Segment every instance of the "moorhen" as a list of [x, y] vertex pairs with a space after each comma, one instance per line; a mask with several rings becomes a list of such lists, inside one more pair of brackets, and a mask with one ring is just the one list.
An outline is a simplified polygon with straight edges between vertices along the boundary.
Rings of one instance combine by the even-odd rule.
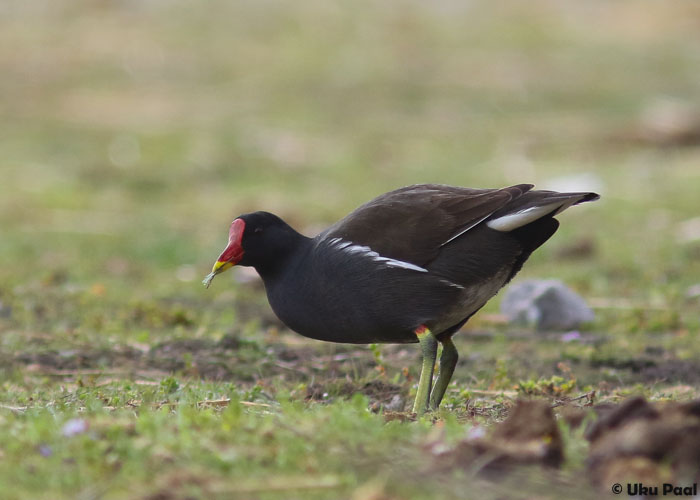
[[[531, 253], [553, 235], [560, 223], [553, 217], [572, 205], [599, 199], [593, 192], [565, 193], [532, 189], [533, 185], [523, 184], [497, 189], [475, 189], [423, 183], [395, 190], [369, 201], [312, 239], [300, 234], [277, 216], [261, 211], [240, 215], [230, 226], [228, 244], [203, 282], [208, 287], [214, 276], [236, 265], [253, 266], [263, 280], [271, 307], [282, 322], [296, 332], [309, 338], [342, 343], [419, 343], [424, 357], [413, 412], [420, 413], [439, 406], [457, 363], [458, 353], [450, 337], [518, 272]], [[430, 395], [438, 344], [442, 344], [439, 374]]]

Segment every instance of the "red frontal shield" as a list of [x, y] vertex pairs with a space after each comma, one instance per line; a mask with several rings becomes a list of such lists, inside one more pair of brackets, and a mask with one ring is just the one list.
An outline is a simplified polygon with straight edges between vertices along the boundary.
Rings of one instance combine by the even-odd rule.
[[245, 221], [239, 218], [234, 220], [230, 226], [229, 237], [229, 241], [227, 246], [217, 260], [220, 262], [227, 262], [235, 266], [242, 258], [244, 253], [242, 246], [242, 240], [245, 227]]

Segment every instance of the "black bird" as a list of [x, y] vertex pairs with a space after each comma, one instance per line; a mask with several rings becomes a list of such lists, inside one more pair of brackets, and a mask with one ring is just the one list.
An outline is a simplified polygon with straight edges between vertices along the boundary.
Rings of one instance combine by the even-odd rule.
[[[232, 222], [227, 246], [204, 281], [208, 287], [214, 276], [235, 265], [253, 266], [263, 280], [270, 305], [280, 320], [293, 330], [307, 337], [340, 343], [420, 343], [423, 356], [422, 369], [413, 411], [419, 413], [439, 406], [457, 363], [458, 355], [451, 338], [471, 316], [513, 278], [532, 252], [552, 236], [560, 223], [553, 217], [572, 205], [598, 199], [596, 192], [562, 193], [532, 189], [529, 183], [498, 189], [475, 189], [443, 185], [425, 184], [406, 187], [386, 193], [366, 203], [329, 228], [312, 238], [300, 234], [278, 217], [268, 212], [255, 212], [242, 215]], [[431, 394], [433, 372], [439, 343], [443, 345], [439, 374]]]

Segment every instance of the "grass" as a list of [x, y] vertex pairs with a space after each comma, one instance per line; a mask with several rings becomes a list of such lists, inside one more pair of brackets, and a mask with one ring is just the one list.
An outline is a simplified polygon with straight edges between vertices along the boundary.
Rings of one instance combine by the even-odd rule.
[[[339, 498], [366, 499], [563, 496], [596, 494], [584, 474], [587, 445], [581, 430], [563, 424], [566, 461], [560, 471], [514, 473], [500, 485], [477, 476], [466, 464], [436, 473], [434, 443], [451, 450], [477, 426], [494, 427], [521, 395], [557, 401], [596, 392], [596, 401], [616, 402], [636, 393], [661, 401], [698, 398], [698, 296], [691, 293], [700, 276], [700, 234], [697, 228], [700, 148], [682, 135], [694, 131], [682, 113], [698, 111], [697, 7], [687, 3], [565, 2], [437, 4], [360, 2], [350, 5], [311, 1], [291, 5], [282, 2], [130, 3], [53, 2], [43, 6], [8, 1], [0, 20], [0, 294], [0, 498]], [[441, 412], [413, 421], [400, 411], [413, 394], [419, 365], [415, 346], [351, 346], [317, 343], [288, 332], [271, 314], [260, 285], [241, 272], [220, 277], [208, 291], [199, 284], [225, 243], [228, 222], [239, 213], [261, 209], [275, 212], [310, 234], [374, 196], [401, 185], [424, 182], [493, 187], [525, 181], [556, 189], [582, 174], [579, 187], [601, 189], [602, 201], [563, 213], [559, 234], [533, 256], [519, 277], [562, 278], [597, 309], [578, 341], [564, 342], [560, 334], [541, 335], [501, 323], [497, 297], [455, 339], [463, 356]]]

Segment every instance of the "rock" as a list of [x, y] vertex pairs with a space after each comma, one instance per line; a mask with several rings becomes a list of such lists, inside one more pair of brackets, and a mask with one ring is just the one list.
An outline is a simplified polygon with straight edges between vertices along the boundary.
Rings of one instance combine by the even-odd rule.
[[582, 323], [594, 320], [594, 314], [581, 297], [557, 280], [527, 280], [512, 285], [508, 288], [501, 303], [501, 313], [507, 317], [510, 322], [534, 326], [540, 331], [547, 330], [569, 330], [577, 327]]

